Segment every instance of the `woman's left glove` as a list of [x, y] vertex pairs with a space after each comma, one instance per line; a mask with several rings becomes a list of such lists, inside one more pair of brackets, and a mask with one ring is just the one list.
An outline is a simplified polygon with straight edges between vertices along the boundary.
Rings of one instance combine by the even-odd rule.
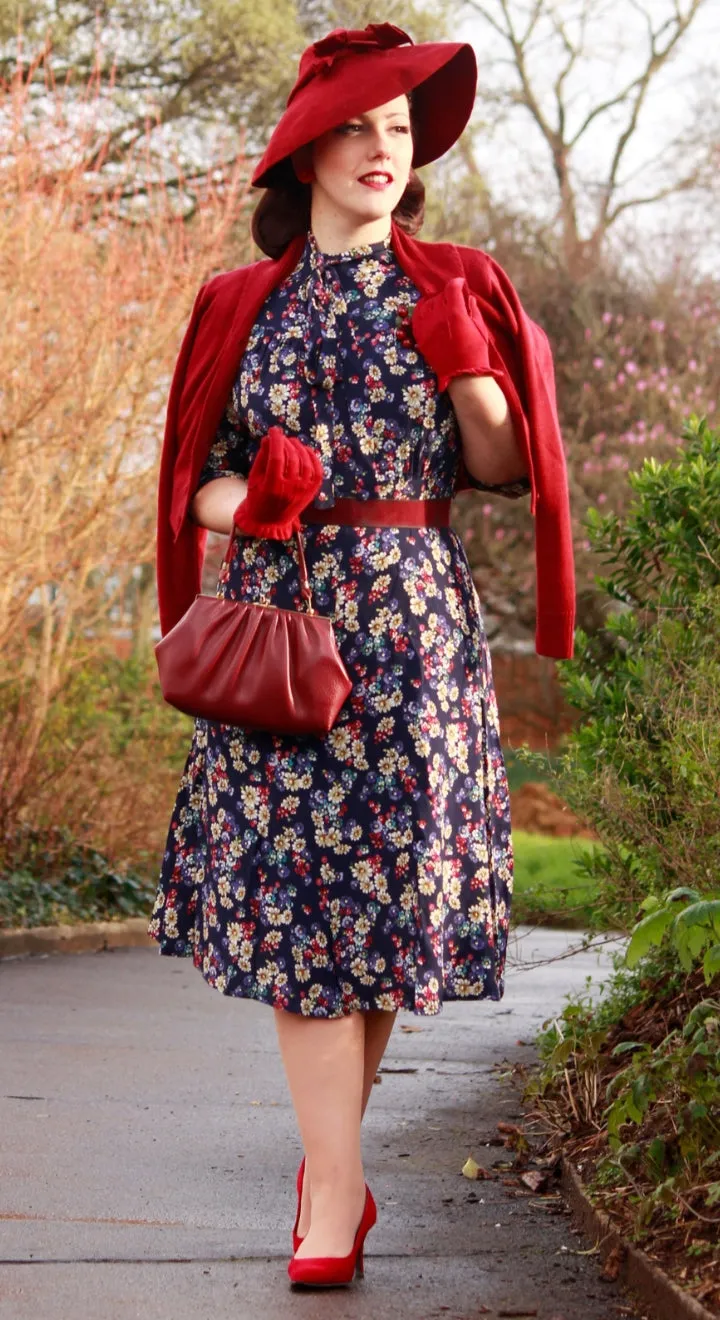
[[436, 375], [440, 392], [445, 391], [452, 379], [460, 375], [486, 376], [498, 374], [490, 367], [489, 350], [489, 334], [477, 305], [472, 299], [466, 280], [460, 276], [450, 281], [440, 293], [423, 296], [416, 304], [412, 318], [412, 330], [416, 345]]
[[263, 438], [247, 479], [247, 493], [234, 512], [234, 524], [240, 532], [258, 537], [287, 540], [301, 527], [300, 514], [316, 496], [322, 484], [324, 473], [319, 455], [295, 436], [287, 436], [279, 426], [272, 426]]

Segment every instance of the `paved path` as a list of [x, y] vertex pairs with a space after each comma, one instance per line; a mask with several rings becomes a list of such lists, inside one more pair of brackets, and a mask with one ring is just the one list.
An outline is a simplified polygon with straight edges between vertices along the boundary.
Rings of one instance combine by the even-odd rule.
[[379, 1222], [368, 1238], [365, 1279], [348, 1291], [294, 1292], [286, 1274], [300, 1148], [267, 1006], [226, 998], [209, 989], [191, 963], [160, 958], [154, 948], [16, 960], [0, 963], [0, 1317], [4, 1320], [265, 1320], [392, 1320], [473, 1320], [477, 1316], [536, 1316], [540, 1320], [611, 1320], [640, 1316], [618, 1285], [601, 1280], [597, 1255], [580, 1254], [593, 1245], [571, 1232], [568, 1217], [536, 1199], [517, 1198], [499, 1182], [468, 1182], [459, 1173], [468, 1154], [487, 1167], [507, 1152], [485, 1143], [497, 1136], [496, 1122], [520, 1118], [519, 1092], [497, 1078], [497, 1064], [533, 1058], [529, 1042], [546, 1017], [561, 1008], [566, 990], [582, 987], [589, 971], [596, 986], [609, 966], [609, 955], [589, 952], [549, 965], [523, 966], [563, 952], [579, 935], [518, 928], [512, 936], [504, 1001], [448, 1004], [435, 1019], [401, 1013], [364, 1123], [366, 1173], [378, 1203]]

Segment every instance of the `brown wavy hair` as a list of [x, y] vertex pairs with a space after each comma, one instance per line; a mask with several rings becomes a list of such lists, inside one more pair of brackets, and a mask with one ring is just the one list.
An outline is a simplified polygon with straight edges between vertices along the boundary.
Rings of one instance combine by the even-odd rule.
[[[254, 242], [266, 255], [274, 259], [281, 257], [292, 240], [310, 229], [312, 185], [300, 182], [288, 160], [285, 170], [285, 176], [280, 186], [266, 189], [254, 211], [251, 223], [251, 231]], [[416, 171], [411, 168], [406, 188], [391, 216], [398, 226], [411, 236], [417, 233], [422, 226], [425, 210], [425, 186]], [[414, 128], [412, 97], [410, 92], [409, 97], [411, 132]]]

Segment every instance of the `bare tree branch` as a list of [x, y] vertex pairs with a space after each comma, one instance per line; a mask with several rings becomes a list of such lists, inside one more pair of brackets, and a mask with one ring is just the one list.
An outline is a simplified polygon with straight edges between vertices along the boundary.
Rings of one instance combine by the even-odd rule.
[[[569, 113], [572, 103], [570, 84], [582, 72], [583, 62], [593, 58], [588, 33], [606, 19], [602, 0], [583, 0], [571, 14], [564, 0], [533, 0], [529, 10], [517, 0], [467, 0], [467, 5], [501, 39], [512, 65], [517, 86], [488, 94], [488, 101], [527, 110], [547, 145], [558, 190], [558, 211], [568, 266], [586, 266], [598, 258], [605, 236], [619, 215], [637, 205], [643, 206], [698, 185], [703, 172], [701, 164], [683, 172], [672, 183], [665, 182], [634, 199], [618, 200], [618, 192], [628, 186], [621, 174], [629, 146], [636, 136], [651, 87], [675, 53], [707, 0], [675, 0], [672, 11], [659, 19], [653, 0], [628, 0], [628, 7], [642, 18], [646, 31], [646, 48], [641, 67], [618, 91], [606, 96], [588, 108], [577, 128], [569, 130]], [[579, 145], [601, 117], [623, 109], [624, 122], [613, 138], [605, 176], [594, 186], [593, 221], [588, 238], [580, 237], [578, 211], [581, 200], [575, 157]], [[537, 63], [538, 41], [551, 40], [549, 56], [543, 48], [544, 76], [547, 85], [547, 59], [555, 59], [550, 86], [554, 104], [553, 125], [543, 100], [543, 77], [534, 71], [533, 58]]]
[[677, 180], [649, 195], [632, 197], [619, 202], [608, 215], [606, 228], [613, 224], [619, 215], [630, 209], [650, 205], [682, 192], [690, 191], [699, 184], [699, 171], [694, 171], [683, 179]]
[[[612, 199], [616, 190], [620, 165], [627, 146], [636, 130], [640, 113], [652, 79], [667, 61], [705, 0], [692, 0], [687, 15], [683, 19], [676, 4], [677, 20], [675, 30], [668, 38], [664, 49], [659, 48], [658, 39], [669, 26], [670, 21], [662, 25], [657, 33], [653, 31], [649, 15], [647, 16], [650, 51], [646, 66], [638, 82], [637, 92], [631, 107], [629, 118], [625, 128], [618, 138], [606, 182], [605, 194], [596, 226], [602, 233], [607, 227]], [[636, 0], [632, 0], [633, 6], [637, 8]]]

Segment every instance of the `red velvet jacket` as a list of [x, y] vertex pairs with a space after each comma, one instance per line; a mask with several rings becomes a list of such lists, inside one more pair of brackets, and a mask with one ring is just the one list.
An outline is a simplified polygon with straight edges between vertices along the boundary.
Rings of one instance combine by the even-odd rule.
[[[392, 245], [400, 265], [423, 294], [437, 293], [449, 279], [463, 274], [478, 299], [502, 376], [498, 380], [507, 399], [531, 480], [531, 511], [535, 519], [536, 585], [536, 649], [539, 654], [560, 658], [572, 657], [575, 605], [573, 549], [565, 458], [557, 415], [552, 357], [546, 334], [526, 315], [509, 277], [486, 252], [448, 243], [430, 244], [409, 237], [393, 224]], [[252, 326], [271, 290], [295, 269], [306, 240], [303, 235], [294, 241], [279, 261], [266, 259], [217, 276], [199, 289], [176, 364], [169, 398], [159, 484], [157, 555], [159, 610], [163, 635], [178, 621], [199, 591], [206, 533], [188, 518], [188, 509], [229, 397]], [[456, 490], [471, 489], [463, 463]]]

